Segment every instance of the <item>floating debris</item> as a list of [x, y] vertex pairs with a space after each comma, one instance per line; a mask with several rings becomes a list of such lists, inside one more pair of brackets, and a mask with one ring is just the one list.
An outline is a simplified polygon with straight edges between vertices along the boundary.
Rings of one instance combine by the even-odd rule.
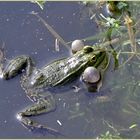
[[60, 48], [59, 50], [60, 47], [59, 46], [59, 41], [56, 37], [55, 42], [55, 50], [59, 52]]
[[74, 88], [74, 92], [76, 93], [80, 91], [81, 87], [80, 89], [79, 87], [75, 85], [71, 86]]
[[67, 44], [61, 36], [48, 24], [43, 18], [38, 15], [38, 13], [36, 13], [33, 11], [29, 14], [31, 14], [37, 17], [45, 26], [55, 38], [59, 40], [59, 42], [67, 48], [70, 49], [69, 45], [67, 45]]
[[62, 126], [62, 122], [61, 124], [60, 120], [57, 120], [57, 123], [61, 126]]
[[81, 113], [77, 113], [69, 117], [68, 120], [74, 119], [78, 117], [81, 117], [85, 115], [85, 112], [79, 112]]
[[137, 124], [133, 124], [128, 128], [131, 129], [137, 127]]
[[63, 105], [64, 109], [66, 107], [66, 103], [64, 101]]

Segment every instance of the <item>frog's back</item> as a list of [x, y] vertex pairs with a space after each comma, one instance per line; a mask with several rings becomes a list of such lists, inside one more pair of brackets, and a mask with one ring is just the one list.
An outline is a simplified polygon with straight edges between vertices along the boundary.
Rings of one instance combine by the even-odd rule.
[[[88, 66], [93, 66], [98, 67], [104, 58], [104, 52], [100, 52], [100, 50], [95, 51], [92, 49], [93, 48], [88, 46], [84, 49], [78, 52], [72, 56], [65, 59], [56, 60], [40, 69], [39, 73], [35, 74], [31, 80], [32, 85], [36, 87], [43, 87], [54, 86], [65, 83], [71, 80], [72, 79], [76, 79], [74, 78], [78, 76], [76, 75], [80, 75], [84, 69]], [[100, 56], [103, 56], [100, 62], [97, 61]]]
[[66, 64], [66, 60], [65, 59], [63, 60], [59, 60], [47, 65], [43, 67], [41, 71], [46, 78], [46, 81], [45, 82], [47, 86], [53, 86], [57, 85], [57, 82], [58, 84], [61, 80], [62, 79], [66, 76], [64, 72], [64, 68]]
[[65, 83], [70, 80], [74, 78], [76, 76], [80, 74], [81, 65], [80, 61], [73, 57], [68, 57], [70, 58], [58, 60], [53, 62], [53, 63], [48, 64], [47, 66], [43, 67], [42, 71], [43, 75], [47, 76], [46, 77], [46, 84], [49, 86], [55, 86], [60, 84]]

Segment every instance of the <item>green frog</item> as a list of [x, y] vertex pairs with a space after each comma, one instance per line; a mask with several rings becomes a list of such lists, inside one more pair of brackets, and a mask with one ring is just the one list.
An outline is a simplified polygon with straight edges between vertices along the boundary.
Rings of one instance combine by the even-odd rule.
[[[54, 98], [53, 98], [52, 94], [43, 94], [43, 93], [42, 89], [47, 88], [54, 87], [59, 85], [63, 85], [69, 81], [74, 79], [82, 74], [82, 73], [87, 67], [92, 66], [93, 66], [98, 69], [101, 73], [101, 77], [103, 77], [104, 71], [105, 71], [108, 64], [108, 56], [106, 50], [103, 48], [92, 46], [85, 46], [83, 49], [77, 52], [71, 56], [70, 57], [54, 61], [46, 65], [40, 69], [36, 69], [35, 65], [33, 61], [29, 56], [23, 55], [17, 57], [9, 61], [5, 68], [3, 68], [1, 75], [2, 78], [7, 80], [12, 78], [21, 73], [25, 70], [24, 74], [22, 76], [21, 81], [21, 85], [22, 87], [25, 91], [27, 96], [34, 104], [23, 111], [19, 112], [17, 115], [17, 119], [26, 127], [30, 129], [46, 129], [53, 132], [58, 132], [58, 131], [43, 124], [41, 124], [31, 119], [31, 116], [33, 116], [53, 111], [56, 107]], [[102, 80], [102, 78], [99, 79]]]

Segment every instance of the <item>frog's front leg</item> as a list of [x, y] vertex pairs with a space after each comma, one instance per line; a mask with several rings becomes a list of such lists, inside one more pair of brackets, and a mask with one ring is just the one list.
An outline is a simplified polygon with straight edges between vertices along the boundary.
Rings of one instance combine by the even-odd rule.
[[[29, 118], [32, 116], [40, 115], [41, 114], [50, 112], [54, 110], [56, 106], [55, 105], [55, 101], [52, 95], [47, 96], [38, 94], [35, 94], [35, 96], [36, 100], [34, 100], [34, 102], [37, 101], [30, 107], [29, 107], [22, 112], [18, 113], [17, 115], [17, 119], [27, 128], [31, 130], [38, 129], [45, 129], [50, 132], [53, 132], [58, 133], [58, 131], [47, 126], [39, 123]], [[32, 96], [34, 96], [33, 93]]]
[[17, 75], [22, 72], [22, 70], [26, 68], [26, 72], [28, 77], [32, 72], [33, 63], [30, 57], [25, 55], [20, 55], [22, 56], [19, 56], [9, 61], [9, 62], [5, 68], [3, 69], [2, 76], [0, 76], [4, 79], [6, 79], [6, 80], [16, 76]]

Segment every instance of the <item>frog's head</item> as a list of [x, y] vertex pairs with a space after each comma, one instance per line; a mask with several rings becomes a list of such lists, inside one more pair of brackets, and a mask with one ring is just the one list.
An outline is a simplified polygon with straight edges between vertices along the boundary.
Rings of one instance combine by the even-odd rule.
[[102, 62], [106, 62], [104, 60], [106, 59], [107, 55], [105, 49], [99, 47], [91, 46], [85, 46], [82, 50], [77, 52], [77, 54], [76, 54], [80, 61], [81, 59], [84, 63], [85, 61], [88, 66], [92, 66], [96, 67], [96, 68], [102, 64]]

